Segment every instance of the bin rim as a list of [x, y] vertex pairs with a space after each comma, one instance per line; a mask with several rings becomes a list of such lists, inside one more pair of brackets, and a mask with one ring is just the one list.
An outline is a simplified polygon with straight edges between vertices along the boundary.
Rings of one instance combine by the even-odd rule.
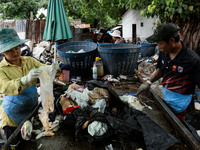
[[137, 45], [141, 45], [141, 47], [156, 46], [158, 44], [154, 43], [142, 43], [139, 41], [135, 44]]
[[132, 44], [128, 44], [124, 43], [125, 44], [120, 44], [106, 43], [100, 43], [98, 44], [97, 44], [99, 48], [102, 48], [107, 49], [107, 47], [110, 49], [122, 49], [137, 48], [141, 48], [141, 45]]
[[101, 44], [101, 46], [98, 46], [98, 50], [101, 54], [101, 52], [106, 53], [114, 53], [112, 54], [121, 53], [128, 53], [139, 52], [141, 51], [141, 47], [140, 45], [130, 44]]
[[[64, 43], [58, 44], [56, 44], [56, 48], [58, 52], [69, 55], [75, 55], [86, 54], [94, 51], [97, 50], [97, 46], [98, 47], [96, 43], [88, 41], [69, 41]], [[90, 44], [94, 46], [95, 48], [91, 50], [85, 51], [81, 53], [76, 53], [78, 52], [74, 53], [67, 53], [61, 50], [59, 50], [59, 48], [64, 46], [65, 44], [67, 47], [71, 45], [72, 46], [76, 45], [77, 43], [82, 44]]]

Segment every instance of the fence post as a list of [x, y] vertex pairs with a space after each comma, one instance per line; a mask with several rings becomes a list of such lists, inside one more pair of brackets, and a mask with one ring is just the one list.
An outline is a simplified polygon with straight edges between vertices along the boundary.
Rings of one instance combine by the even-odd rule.
[[41, 40], [43, 40], [43, 36], [45, 27], [45, 24], [46, 20], [44, 19], [39, 20], [41, 21], [41, 31], [40, 36], [41, 34]]
[[30, 20], [28, 18], [26, 21], [26, 32], [25, 39], [29, 39], [29, 30]]
[[38, 18], [35, 22], [35, 43], [38, 43], [39, 42], [40, 28], [40, 20]]

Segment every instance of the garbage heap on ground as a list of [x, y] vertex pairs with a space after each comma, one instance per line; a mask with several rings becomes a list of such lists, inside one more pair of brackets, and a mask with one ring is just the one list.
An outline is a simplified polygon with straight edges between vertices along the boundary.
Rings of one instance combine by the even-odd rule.
[[[49, 113], [49, 122], [52, 126], [48, 129], [44, 128], [44, 132], [37, 132], [41, 134], [36, 135], [36, 139], [46, 135], [50, 135], [53, 136], [55, 131], [51, 129], [57, 125], [57, 127], [62, 126], [67, 130], [71, 127], [73, 127], [69, 129], [74, 129], [75, 137], [78, 141], [80, 139], [84, 139], [90, 142], [101, 142], [106, 141], [111, 143], [114, 140], [121, 141], [129, 139], [130, 140], [144, 142], [146, 146], [146, 149], [166, 149], [178, 142], [177, 139], [167, 132], [153, 121], [144, 113], [142, 111], [144, 107], [138, 100], [137, 97], [131, 96], [123, 96], [119, 97], [116, 93], [100, 81], [92, 80], [83, 85], [72, 84], [64, 90], [54, 91], [55, 94], [54, 107], [55, 108], [53, 112]], [[39, 129], [33, 126], [34, 134]], [[33, 122], [38, 122], [36, 118]], [[41, 125], [40, 128], [41, 131]]]

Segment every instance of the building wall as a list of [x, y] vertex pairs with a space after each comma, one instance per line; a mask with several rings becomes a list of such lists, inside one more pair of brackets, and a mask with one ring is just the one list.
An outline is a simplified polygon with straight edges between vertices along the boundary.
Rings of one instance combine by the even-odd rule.
[[[156, 24], [158, 20], [158, 18], [151, 18], [141, 17], [140, 11], [136, 10], [129, 10], [123, 15], [122, 19], [123, 35], [122, 35], [125, 40], [128, 41], [126, 40], [132, 41], [132, 24], [136, 24], [136, 37], [140, 37], [142, 41], [143, 40], [149, 36], [153, 34], [153, 31], [156, 26], [153, 24]], [[141, 27], [141, 23], [143, 22], [143, 27]]]

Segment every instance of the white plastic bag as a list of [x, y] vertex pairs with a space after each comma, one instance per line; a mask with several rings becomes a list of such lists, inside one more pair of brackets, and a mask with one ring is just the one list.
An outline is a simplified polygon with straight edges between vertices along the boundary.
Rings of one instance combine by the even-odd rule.
[[39, 68], [41, 71], [42, 69], [42, 71], [39, 77], [40, 81], [40, 90], [42, 102], [42, 106], [45, 111], [48, 112], [53, 112], [54, 110], [54, 104], [53, 87], [53, 81], [55, 78], [55, 77], [57, 70], [55, 69], [50, 65], [51, 66], [43, 66]]
[[88, 133], [92, 136], [100, 136], [107, 132], [108, 128], [106, 123], [104, 123], [97, 121], [93, 121], [90, 125], [89, 123], [88, 129]]
[[98, 108], [98, 112], [104, 113], [104, 112], [106, 105], [106, 101], [103, 99], [97, 99], [94, 105], [91, 106], [94, 108]]
[[128, 103], [129, 107], [136, 109], [140, 111], [142, 111], [144, 107], [144, 106], [141, 105], [138, 98], [134, 96], [128, 95], [127, 96], [125, 95], [123, 96], [119, 96], [121, 100], [125, 103]]
[[51, 66], [43, 66], [38, 69], [42, 70], [42, 71], [39, 77], [40, 81], [40, 91], [41, 95], [40, 95], [42, 102], [43, 111], [42, 112], [39, 116], [40, 120], [42, 123], [46, 131], [48, 131], [51, 125], [50, 125], [48, 120], [49, 120], [48, 116], [49, 112], [53, 112], [54, 110], [54, 104], [53, 87], [53, 81], [55, 77], [57, 70], [55, 69], [50, 65]]

